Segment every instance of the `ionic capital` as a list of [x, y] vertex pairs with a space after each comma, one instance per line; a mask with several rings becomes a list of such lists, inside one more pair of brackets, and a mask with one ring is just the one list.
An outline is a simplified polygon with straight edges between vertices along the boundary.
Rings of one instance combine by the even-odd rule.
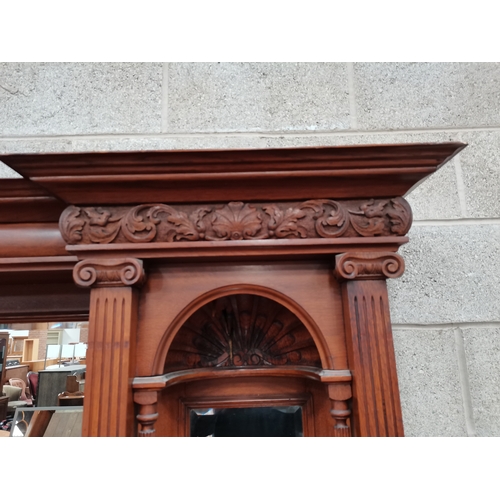
[[389, 252], [379, 253], [371, 253], [354, 252], [336, 255], [334, 275], [338, 281], [351, 280], [380, 280], [390, 278], [397, 278], [401, 276], [405, 269], [404, 259], [398, 254]]
[[87, 259], [79, 262], [75, 267], [73, 271], [73, 278], [76, 284], [82, 287], [115, 287], [134, 286], [139, 287], [145, 282], [145, 276], [142, 261], [138, 259], [130, 258], [125, 258], [121, 259]]

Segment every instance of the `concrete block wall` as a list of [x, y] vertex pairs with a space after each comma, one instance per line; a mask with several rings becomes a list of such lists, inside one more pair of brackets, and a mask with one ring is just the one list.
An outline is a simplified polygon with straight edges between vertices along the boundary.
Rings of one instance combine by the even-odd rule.
[[[414, 209], [415, 222], [410, 234], [411, 242], [400, 250], [408, 266], [401, 279], [388, 282], [406, 435], [411, 436], [500, 436], [500, 64], [482, 63], [68, 63], [0, 63], [0, 153], [169, 149], [251, 148], [359, 144], [461, 141], [470, 144], [460, 155], [406, 197]], [[0, 165], [0, 177], [16, 176], [7, 167]]]

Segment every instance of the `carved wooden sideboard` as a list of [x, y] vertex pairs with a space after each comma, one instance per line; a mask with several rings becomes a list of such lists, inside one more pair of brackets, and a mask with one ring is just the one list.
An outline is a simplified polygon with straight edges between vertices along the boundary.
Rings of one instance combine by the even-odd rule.
[[465, 147], [457, 143], [225, 151], [170, 151], [162, 152], [11, 155], [0, 158], [25, 178], [0, 181], [0, 322], [53, 319], [90, 320], [83, 428], [85, 436], [190, 436], [192, 415], [213, 414], [224, 409], [273, 408], [285, 413], [301, 412], [301, 434], [308, 436], [403, 436], [403, 429], [386, 282], [404, 273], [404, 261], [396, 252], [407, 240], [412, 221], [411, 208], [402, 196]]

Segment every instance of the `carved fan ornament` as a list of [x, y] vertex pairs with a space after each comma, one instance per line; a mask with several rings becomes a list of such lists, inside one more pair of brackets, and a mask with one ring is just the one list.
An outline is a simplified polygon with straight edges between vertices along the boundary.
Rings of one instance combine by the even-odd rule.
[[190, 206], [175, 207], [163, 204], [145, 204], [134, 207], [67, 207], [61, 216], [60, 229], [63, 237], [68, 244], [146, 243], [152, 242], [248, 240], [296, 238], [325, 238], [391, 236], [404, 236], [409, 230], [412, 221], [411, 208], [402, 197], [392, 199], [360, 201], [352, 200], [340, 202], [329, 200], [311, 200], [300, 203], [282, 203], [272, 204], [231, 202], [224, 205]]
[[194, 313], [181, 328], [170, 346], [165, 365], [165, 372], [196, 368], [221, 367], [240, 367], [284, 365], [301, 365], [321, 367], [320, 357], [312, 337], [299, 319], [285, 307], [267, 298], [246, 294], [224, 297], [211, 302]]

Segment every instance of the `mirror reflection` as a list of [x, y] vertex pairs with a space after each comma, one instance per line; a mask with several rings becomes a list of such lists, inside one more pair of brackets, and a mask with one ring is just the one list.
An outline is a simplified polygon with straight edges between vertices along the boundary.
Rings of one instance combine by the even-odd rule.
[[279, 406], [274, 407], [232, 408], [214, 408], [192, 409], [190, 413], [190, 437], [303, 437], [302, 414], [302, 408], [298, 406]]
[[83, 406], [84, 396], [88, 334], [88, 322], [48, 322], [44, 323], [0, 324], [0, 435], [5, 436], [10, 432], [16, 409], [28, 409], [34, 407]]

